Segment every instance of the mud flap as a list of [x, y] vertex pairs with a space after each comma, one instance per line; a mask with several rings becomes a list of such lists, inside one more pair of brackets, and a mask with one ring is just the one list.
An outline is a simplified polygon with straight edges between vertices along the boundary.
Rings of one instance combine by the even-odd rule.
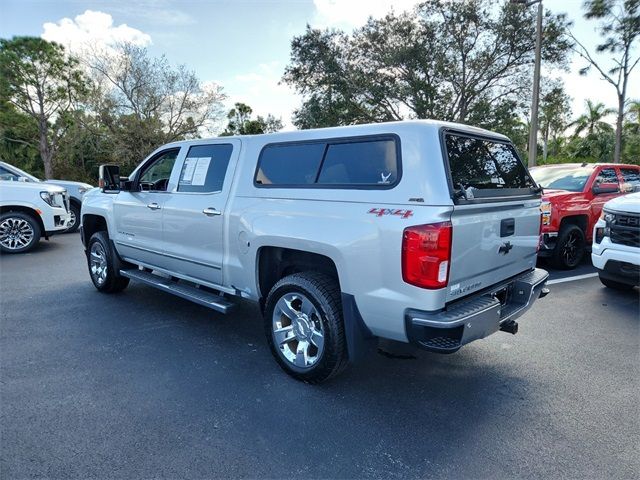
[[375, 352], [377, 348], [377, 339], [366, 326], [359, 312], [353, 295], [342, 293], [342, 304], [344, 323], [344, 329], [350, 363], [356, 363], [364, 359], [371, 352]]

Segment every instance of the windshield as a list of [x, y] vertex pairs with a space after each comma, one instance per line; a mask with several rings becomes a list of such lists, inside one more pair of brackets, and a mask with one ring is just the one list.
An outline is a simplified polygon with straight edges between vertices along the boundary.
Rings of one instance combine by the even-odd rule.
[[0, 180], [19, 181], [19, 177], [24, 177], [30, 182], [40, 182], [40, 180], [36, 177], [14, 166], [6, 164], [0, 164]]
[[570, 167], [532, 168], [530, 172], [537, 184], [547, 189], [557, 189], [578, 192], [582, 192], [588, 179], [591, 175], [593, 171], [593, 167], [580, 167], [572, 166]]

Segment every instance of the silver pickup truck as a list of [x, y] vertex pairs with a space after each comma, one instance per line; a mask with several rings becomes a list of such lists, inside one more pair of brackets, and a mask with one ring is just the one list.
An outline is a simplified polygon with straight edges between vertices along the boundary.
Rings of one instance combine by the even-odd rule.
[[82, 207], [82, 237], [92, 281], [98, 290], [109, 293], [123, 290], [133, 279], [227, 314], [239, 297], [260, 302], [267, 339], [276, 360], [287, 373], [306, 382], [319, 383], [338, 373], [351, 361], [361, 358], [378, 338], [412, 343], [430, 351], [448, 353], [500, 330], [517, 333], [516, 319], [546, 292], [547, 271], [535, 268], [540, 232], [540, 192], [507, 137], [469, 126], [433, 121], [407, 121], [390, 123], [177, 142], [160, 147], [142, 162], [128, 178], [120, 178], [117, 166], [101, 166], [101, 187], [86, 194]]

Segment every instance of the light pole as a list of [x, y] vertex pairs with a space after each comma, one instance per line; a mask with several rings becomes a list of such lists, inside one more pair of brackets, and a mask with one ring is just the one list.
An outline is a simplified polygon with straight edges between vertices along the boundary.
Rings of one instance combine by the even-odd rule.
[[521, 4], [527, 7], [537, 3], [538, 4], [537, 13], [535, 56], [532, 100], [531, 113], [531, 125], [529, 138], [528, 157], [528, 167], [536, 166], [537, 148], [538, 112], [540, 77], [541, 52], [542, 32], [542, 17], [543, 13], [542, 0], [510, 0], [512, 3]]

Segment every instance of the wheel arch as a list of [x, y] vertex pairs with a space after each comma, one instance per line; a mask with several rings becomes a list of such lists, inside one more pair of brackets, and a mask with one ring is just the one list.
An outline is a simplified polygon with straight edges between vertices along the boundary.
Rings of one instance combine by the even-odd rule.
[[108, 224], [106, 218], [103, 216], [95, 214], [83, 214], [82, 217], [82, 238], [83, 242], [86, 246], [89, 240], [93, 234], [99, 231], [105, 231], [109, 236]]
[[11, 212], [19, 212], [27, 214], [35, 219], [40, 229], [41, 235], [46, 238], [46, 230], [44, 224], [40, 215], [35, 209], [25, 206], [17, 205], [4, 205], [0, 207], [0, 214]]
[[307, 271], [314, 271], [323, 273], [335, 279], [340, 287], [340, 281], [336, 264], [333, 259], [323, 254], [279, 246], [262, 246], [257, 250], [256, 267], [257, 290], [259, 294], [259, 300], [261, 309], [269, 292], [275, 283], [286, 275]]
[[585, 238], [589, 239], [588, 230], [588, 214], [579, 214], [577, 215], [572, 215], [563, 217], [560, 224], [560, 230], [566, 225], [575, 225], [579, 227], [583, 232], [585, 234]]

